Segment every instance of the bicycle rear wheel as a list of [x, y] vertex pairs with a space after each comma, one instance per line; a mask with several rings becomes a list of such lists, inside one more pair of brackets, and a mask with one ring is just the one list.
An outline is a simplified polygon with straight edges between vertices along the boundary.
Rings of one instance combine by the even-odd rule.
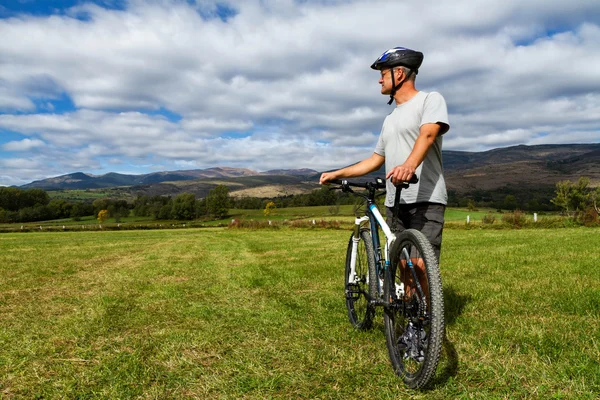
[[[385, 306], [384, 321], [386, 341], [391, 362], [396, 374], [402, 378], [407, 386], [417, 389], [426, 386], [435, 373], [440, 357], [445, 331], [443, 296], [441, 278], [438, 264], [434, 251], [426, 237], [420, 231], [409, 229], [400, 233], [390, 249], [391, 265], [385, 276], [384, 289], [384, 299], [389, 303]], [[419, 289], [409, 266], [412, 263], [421, 287]], [[418, 273], [419, 268], [422, 272]]]
[[355, 270], [355, 275], [353, 279], [351, 276], [351, 268], [353, 241], [354, 235], [351, 235], [348, 245], [347, 251], [345, 271], [345, 292], [348, 315], [351, 324], [358, 329], [368, 329], [372, 326], [372, 322], [375, 312], [375, 306], [369, 302], [369, 298], [374, 296], [377, 291], [377, 282], [375, 268], [375, 262], [373, 248], [370, 235], [368, 229], [361, 229], [357, 246]]

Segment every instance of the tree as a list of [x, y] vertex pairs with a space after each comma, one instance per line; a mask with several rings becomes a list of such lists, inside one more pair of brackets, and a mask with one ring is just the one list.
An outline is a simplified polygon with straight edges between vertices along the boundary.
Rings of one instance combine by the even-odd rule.
[[128, 203], [124, 200], [118, 200], [113, 202], [108, 207], [109, 212], [111, 217], [115, 218], [115, 222], [120, 222], [122, 217], [126, 217], [129, 216], [129, 207]]
[[561, 208], [568, 214], [575, 214], [584, 210], [590, 206], [593, 199], [591, 191], [588, 187], [589, 185], [589, 178], [581, 176], [575, 184], [568, 180], [557, 182], [556, 187], [556, 196], [550, 201], [554, 204]]
[[149, 208], [150, 200], [148, 196], [146, 195], [138, 195], [134, 201], [133, 202], [133, 212], [134, 216], [149, 216]]
[[469, 198], [467, 207], [469, 211], [477, 211], [477, 209], [473, 200], [470, 199]]
[[30, 207], [37, 207], [44, 206], [48, 205], [50, 201], [48, 193], [42, 189], [28, 189], [21, 192], [19, 200], [19, 208]]
[[266, 205], [264, 210], [263, 211], [264, 215], [268, 218], [274, 211], [276, 209], [276, 205], [273, 201], [269, 201]]
[[62, 199], [54, 199], [49, 202], [48, 207], [52, 210], [53, 218], [66, 218], [70, 216], [73, 205]]
[[206, 198], [206, 204], [208, 213], [213, 216], [217, 218], [222, 218], [228, 215], [229, 211], [229, 188], [224, 185], [217, 185], [214, 189], [210, 190], [208, 195]]
[[0, 188], [0, 207], [9, 211], [18, 211], [23, 208], [31, 208], [44, 206], [48, 205], [50, 201], [48, 193], [42, 189], [32, 189], [24, 190], [17, 188]]
[[170, 204], [166, 204], [162, 206], [161, 206], [156, 215], [155, 219], [163, 220], [167, 220], [171, 218], [172, 205]]
[[191, 220], [195, 218], [196, 204], [196, 200], [194, 195], [190, 193], [184, 193], [177, 196], [173, 201], [171, 209], [171, 214], [172, 218], [180, 220]]
[[169, 219], [172, 217], [170, 216], [172, 205], [172, 200], [170, 196], [152, 196], [149, 201], [148, 212], [148, 216], [151, 216], [155, 219]]
[[514, 195], [510, 194], [506, 196], [503, 203], [503, 208], [507, 210], [515, 210], [517, 207], [517, 201]]
[[108, 208], [110, 204], [110, 200], [106, 199], [95, 199], [93, 203], [94, 210], [94, 214], [98, 214], [101, 210], [108, 210]]
[[19, 211], [19, 197], [21, 190], [17, 188], [0, 188], [0, 207], [8, 211]]
[[313, 190], [309, 195], [308, 202], [307, 206], [333, 205], [336, 204], [337, 198], [336, 194], [328, 185], [324, 185], [319, 189]]
[[104, 209], [105, 210], [100, 210], [98, 213], [97, 219], [99, 223], [100, 224], [101, 224], [108, 219], [108, 214], [109, 214], [108, 210]]

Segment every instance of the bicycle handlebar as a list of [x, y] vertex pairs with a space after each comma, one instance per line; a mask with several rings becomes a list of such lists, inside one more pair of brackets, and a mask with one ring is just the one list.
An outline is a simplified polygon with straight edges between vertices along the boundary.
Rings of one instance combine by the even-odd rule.
[[[364, 198], [371, 202], [375, 196], [376, 189], [386, 189], [386, 182], [381, 178], [375, 178], [374, 182], [365, 182], [361, 183], [357, 182], [350, 182], [346, 180], [334, 179], [328, 181], [329, 183], [342, 185], [338, 188], [332, 188], [335, 189], [342, 189], [342, 191], [354, 193]], [[396, 206], [400, 204], [400, 194], [403, 188], [409, 188], [409, 184], [413, 184], [418, 183], [419, 179], [416, 175], [413, 175], [409, 181], [395, 185], [396, 189], [394, 203], [394, 214], [397, 219], [399, 215], [399, 207]], [[349, 188], [352, 187], [357, 187], [367, 189], [369, 193], [368, 195], [356, 193]]]
[[[352, 187], [357, 187], [367, 189], [374, 185], [375, 188], [382, 189], [386, 187], [385, 180], [379, 178], [375, 178], [374, 182], [349, 182], [348, 180], [334, 179], [328, 181], [329, 183], [349, 186]], [[411, 179], [408, 182], [407, 181], [394, 186], [404, 188], [408, 187], [408, 184], [413, 184], [418, 183], [419, 179], [416, 175], [413, 175]]]

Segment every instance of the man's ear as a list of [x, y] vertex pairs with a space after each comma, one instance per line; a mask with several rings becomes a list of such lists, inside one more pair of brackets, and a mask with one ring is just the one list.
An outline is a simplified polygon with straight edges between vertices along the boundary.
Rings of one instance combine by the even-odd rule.
[[394, 70], [399, 72], [399, 75], [397, 75], [397, 83], [402, 82], [401, 78], [402, 78], [404, 74], [404, 70], [403, 69], [398, 67], [399, 68], [394, 68], [396, 69]]

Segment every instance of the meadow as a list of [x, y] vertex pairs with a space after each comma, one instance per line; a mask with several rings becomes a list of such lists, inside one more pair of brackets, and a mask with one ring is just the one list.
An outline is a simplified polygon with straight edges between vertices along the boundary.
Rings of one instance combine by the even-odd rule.
[[[157, 229], [191, 227], [220, 227], [229, 225], [232, 220], [243, 221], [255, 221], [259, 223], [267, 223], [270, 219], [272, 223], [281, 225], [293, 221], [302, 222], [323, 221], [330, 222], [334, 221], [345, 227], [349, 227], [354, 223], [355, 207], [351, 205], [342, 205], [337, 207], [325, 206], [295, 207], [275, 209], [270, 216], [265, 216], [263, 209], [230, 209], [227, 218], [215, 220], [195, 220], [191, 221], [169, 220], [155, 220], [151, 217], [138, 217], [131, 215], [127, 217], [121, 217], [119, 221], [110, 218], [100, 224], [94, 216], [86, 216], [76, 220], [69, 218], [38, 222], [18, 223], [0, 223], [0, 232], [8, 232], [44, 230], [68, 230], [72, 231], [110, 229]], [[503, 213], [490, 209], [486, 209], [471, 211], [464, 208], [447, 208], [445, 214], [446, 223], [449, 228], [466, 225], [467, 216], [469, 216], [471, 226], [480, 226], [485, 216], [493, 215], [496, 220], [496, 225], [500, 225]], [[555, 214], [550, 213], [538, 216], [540, 221], [547, 219], [568, 219], [559, 217]], [[533, 212], [524, 215], [528, 221], [533, 222]]]
[[60, 398], [221, 399], [447, 399], [502, 399], [525, 398], [597, 399], [600, 392], [600, 228], [496, 230], [446, 230], [441, 262], [446, 305], [447, 332], [442, 359], [432, 386], [423, 392], [408, 391], [391, 371], [386, 349], [380, 310], [373, 331], [356, 331], [348, 324], [343, 293], [343, 266], [349, 231], [336, 229], [293, 229], [284, 227], [258, 230], [218, 228], [165, 230], [4, 233], [0, 237], [0, 399]]

